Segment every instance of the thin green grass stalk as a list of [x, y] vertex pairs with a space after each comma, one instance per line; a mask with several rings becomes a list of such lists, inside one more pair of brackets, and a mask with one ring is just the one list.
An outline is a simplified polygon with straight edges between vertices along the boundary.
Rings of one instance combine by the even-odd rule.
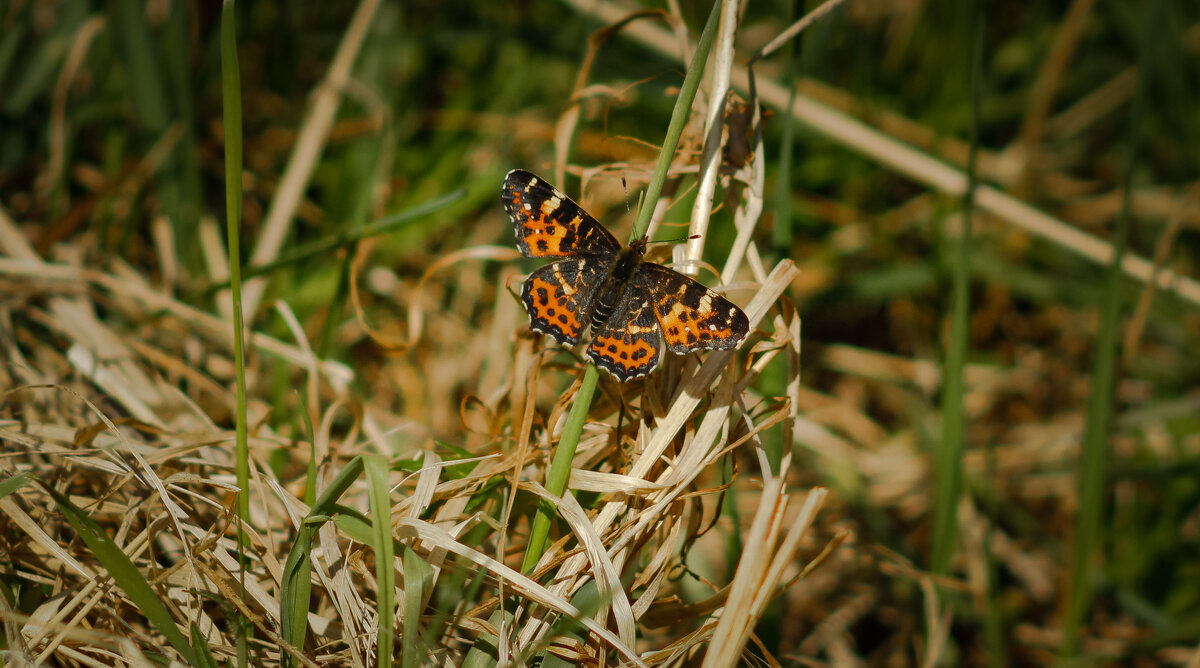
[[[1003, 605], [996, 586], [997, 565], [992, 550], [992, 518], [997, 516], [999, 494], [990, 484], [996, 479], [993, 443], [989, 442], [986, 447], [987, 474], [982, 482], [986, 490], [984, 494], [989, 512], [985, 514], [984, 523], [983, 553], [985, 582], [984, 632], [988, 664], [997, 668], [1008, 665], [1007, 652], [1004, 642], [1004, 633], [1002, 613]], [[983, 63], [983, 46], [985, 30], [985, 19], [979, 3], [974, 2], [971, 9], [972, 38], [971, 43], [971, 139], [969, 159], [967, 167], [968, 183], [967, 202], [973, 202], [973, 190], [976, 183], [976, 161], [979, 144], [979, 131], [981, 127], [981, 103], [985, 87]], [[968, 241], [969, 223], [971, 212], [969, 207], [964, 223], [964, 242]], [[969, 260], [973, 260], [968, 246], [964, 243], [965, 255]], [[962, 469], [961, 462], [957, 470], [961, 477]], [[963, 347], [967, 347], [964, 334]]]
[[[982, 548], [984, 565], [986, 605], [984, 613], [984, 630], [988, 665], [994, 668], [1003, 668], [1010, 665], [1005, 639], [1002, 591], [998, 584], [999, 565], [994, 556], [992, 538], [994, 533], [992, 518], [998, 516], [1000, 505], [998, 491], [992, 488], [987, 503], [988, 512], [984, 522], [984, 538]], [[997, 479], [994, 446], [989, 442], [986, 448], [986, 483], [990, 489], [991, 482]]]
[[[500, 655], [500, 638], [492, 634], [484, 632], [479, 634], [474, 644], [461, 664], [461, 668], [491, 668], [497, 665], [497, 659]], [[497, 629], [504, 627], [511, 628], [515, 620], [513, 614], [502, 607], [497, 607], [489, 617], [488, 622], [491, 626]]]
[[1117, 381], [1119, 350], [1118, 325], [1121, 311], [1122, 271], [1121, 266], [1129, 237], [1131, 196], [1138, 157], [1138, 140], [1145, 111], [1148, 83], [1151, 73], [1149, 55], [1156, 37], [1163, 33], [1157, 28], [1162, 4], [1156, 0], [1145, 7], [1138, 65], [1137, 83], [1130, 123], [1129, 153], [1125, 170], [1122, 207], [1112, 239], [1113, 255], [1108, 268], [1101, 306], [1101, 317], [1092, 371], [1085, 429], [1081, 445], [1078, 485], [1078, 515], [1071, 559], [1070, 579], [1063, 619], [1063, 643], [1060, 649], [1060, 661], [1076, 656], [1080, 633], [1091, 600], [1092, 559], [1099, 541], [1109, 456], [1108, 449], [1114, 392]]
[[240, 221], [242, 206], [242, 128], [240, 78], [236, 41], [236, 29], [234, 9], [234, 0], [225, 0], [222, 13], [221, 34], [223, 116], [225, 141], [225, 175], [227, 219], [227, 245], [229, 257], [234, 329], [233, 335], [236, 375], [237, 408], [236, 433], [237, 460], [236, 465], [237, 484], [241, 490], [238, 505], [239, 514], [243, 521], [249, 522], [249, 504], [248, 499], [249, 479], [246, 410], [245, 357], [243, 333], [244, 326], [241, 301], [241, 276]]
[[[654, 205], [660, 195], [667, 176], [668, 169], [685, 126], [702, 77], [716, 32], [722, 3], [718, 0], [713, 6], [680, 90], [656, 166], [645, 193], [644, 204], [639, 211], [631, 233], [631, 241], [645, 235], [651, 221]], [[552, 495], [559, 496], [565, 493], [571, 465], [594, 394], [599, 372], [589, 359], [581, 383], [567, 419], [547, 477], [546, 488]], [[522, 572], [529, 574], [543, 554], [555, 510], [552, 503], [540, 501], [531, 529], [530, 539], [522, 562]]]
[[[784, 55], [784, 79], [789, 85], [788, 105], [782, 120], [783, 125], [779, 148], [780, 152], [776, 175], [774, 203], [774, 222], [771, 232], [773, 250], [781, 257], [789, 257], [793, 238], [792, 187], [793, 154], [795, 146], [796, 123], [793, 114], [794, 103], [797, 92], [798, 75], [805, 67], [801, 57], [802, 37], [796, 37]], [[763, 446], [773, 471], [778, 474], [791, 435], [784, 430], [784, 423], [770, 429], [762, 438]], [[760, 385], [767, 390], [768, 396], [777, 396], [786, 392], [790, 371], [787, 363], [770, 365], [764, 373]], [[804, 0], [792, 0], [787, 20], [789, 25], [795, 22], [797, 16], [805, 10]]]
[[35, 476], [25, 473], [18, 473], [0, 482], [0, 499], [18, 491], [22, 488], [33, 484], [36, 480]]
[[433, 577], [432, 567], [412, 549], [405, 549], [403, 553], [404, 573], [404, 608], [401, 668], [419, 668], [427, 664], [420, 627], [420, 623]]
[[136, 566], [105, 531], [86, 513], [71, 503], [67, 497], [59, 493], [51, 487], [43, 484], [43, 490], [53, 498], [59, 509], [84, 543], [104, 568], [105, 572], [121, 589], [129, 600], [190, 666], [201, 665], [199, 657], [177, 625], [161, 598]]
[[308, 409], [302, 392], [296, 392], [300, 413], [300, 417], [303, 422], [309, 448], [309, 456], [306, 468], [304, 496], [302, 501], [311, 508], [316, 500], [317, 477], [316, 464], [317, 457], [315, 440], [316, 436]]
[[[308, 514], [301, 522], [297, 536], [288, 554], [280, 584], [280, 634], [284, 641], [296, 648], [302, 649], [308, 629], [307, 619], [311, 590], [311, 553], [316, 534], [321, 525], [333, 518], [334, 514], [348, 512], [336, 503], [341, 495], [355, 483], [364, 470], [365, 466], [362, 457], [354, 457], [330, 483], [311, 506]], [[370, 543], [372, 534], [368, 523], [364, 520], [359, 523], [365, 529], [350, 537], [365, 543]], [[281, 663], [286, 668], [296, 665], [294, 657], [284, 651], [281, 655]]]
[[18, 53], [28, 30], [26, 21], [16, 21], [5, 29], [0, 36], [0, 83], [5, 81], [15, 57]]
[[[384, 217], [363, 226], [344, 230], [310, 242], [296, 246], [282, 253], [273, 261], [245, 268], [241, 278], [248, 279], [267, 274], [281, 267], [291, 265], [318, 255], [325, 255], [350, 247], [363, 239], [392, 232], [420, 220], [464, 199], [467, 193], [467, 188], [460, 188], [453, 191], [398, 213]], [[229, 280], [209, 284], [203, 288], [202, 294], [206, 296], [230, 287]]]
[[974, 196], [977, 184], [976, 164], [979, 140], [978, 134], [979, 126], [978, 108], [981, 85], [974, 65], [979, 41], [982, 37], [979, 31], [980, 13], [976, 2], [971, 4], [973, 31], [969, 43], [971, 50], [969, 73], [972, 102], [971, 145], [966, 171], [968, 181], [964, 197], [961, 234], [955, 247], [951, 265], [952, 292], [950, 337], [943, 375], [941, 402], [942, 422], [941, 442], [936, 454], [934, 522], [931, 555], [931, 571], [946, 574], [957, 543], [957, 506], [962, 492], [963, 460], [965, 447], [964, 370], [968, 344], [970, 304], [969, 300], [970, 252]]
[[[545, 485], [548, 491], [557, 496], [564, 494], [576, 448], [595, 392], [599, 372], [595, 365], [589, 362], [585, 369], [579, 390], [574, 399], [574, 403], [564, 424], [562, 435], [548, 474]], [[530, 538], [522, 565], [522, 573], [531, 573], [544, 552], [552, 520], [556, 513], [555, 508], [551, 502], [543, 500], [538, 503], [538, 510], [532, 525]]]
[[[239, 489], [237, 510], [240, 522], [248, 524], [250, 519], [249, 498], [249, 457], [247, 435], [244, 330], [241, 297], [241, 285], [240, 220], [242, 208], [242, 125], [239, 64], [237, 50], [234, 0], [225, 0], [222, 10], [220, 39], [221, 48], [223, 117], [225, 141], [225, 175], [227, 218], [227, 239], [231, 284], [236, 392], [237, 397], [235, 471]], [[249, 620], [243, 619], [239, 629], [238, 665], [245, 666], [248, 662], [248, 648], [247, 639], [252, 630]], [[242, 533], [238, 542], [240, 571], [239, 577], [244, 595], [244, 574], [249, 565], [244, 550], [247, 537]]]
[[388, 479], [389, 468], [386, 458], [380, 455], [369, 455], [364, 457], [364, 466], [371, 517], [372, 534], [370, 544], [375, 554], [375, 569], [377, 600], [377, 667], [386, 668], [392, 666], [395, 640], [394, 619], [396, 606], [395, 595], [395, 572]]
[[165, 54], [164, 62], [177, 116], [183, 127], [183, 133], [173, 153], [180, 199], [171, 218], [177, 250], [188, 268], [198, 268], [200, 258], [192, 241], [195, 237], [202, 204], [199, 149], [196, 140], [196, 110], [191, 71], [188, 32], [188, 13], [186, 3], [171, 3], [170, 12], [164, 27], [165, 38], [162, 42]]
[[[133, 111], [141, 130], [140, 138], [147, 144], [158, 141], [172, 123], [171, 96], [159, 63], [163, 61], [163, 54], [155, 49], [151, 31], [145, 15], [144, 1], [136, 0], [117, 0], [113, 5], [115, 16], [113, 34], [118, 36], [124, 52], [124, 63], [128, 77], [127, 89], [131, 96]], [[154, 176], [158, 198], [164, 211], [172, 221], [179, 223], [184, 187], [179, 178], [181, 168], [177, 146]], [[122, 253], [132, 240], [137, 228], [130, 222], [123, 228], [123, 237], [118, 247]], [[176, 239], [190, 239], [179, 234], [176, 229]], [[197, 179], [195, 196], [199, 197]]]
[[197, 668], [218, 668], [219, 665], [215, 658], [204, 634], [197, 623], [192, 622], [189, 626], [191, 641], [196, 653]]
[[137, 0], [117, 0], [113, 5], [115, 16], [113, 32], [118, 35], [124, 50], [124, 61], [128, 78], [127, 90], [131, 93], [134, 112], [139, 122], [149, 135], [157, 138], [165, 131], [170, 121], [167, 102], [168, 96], [157, 65], [160, 60], [159, 54], [154, 51], [144, 11], [144, 3]]

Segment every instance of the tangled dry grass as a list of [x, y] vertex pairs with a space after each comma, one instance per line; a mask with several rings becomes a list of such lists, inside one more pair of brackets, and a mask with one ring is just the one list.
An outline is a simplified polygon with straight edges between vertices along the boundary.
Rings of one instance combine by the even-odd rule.
[[[783, 295], [797, 273], [788, 261], [730, 286], [757, 330], [743, 351], [667, 360], [667, 370], [629, 386], [606, 381], [577, 452], [569, 488], [596, 500], [588, 510], [569, 495], [557, 500], [565, 531], [528, 578], [511, 564], [526, 531], [512, 505], [545, 493], [539, 484], [574, 391], [560, 393], [559, 380], [573, 366], [519, 326], [519, 308], [511, 297], [494, 300], [493, 327], [480, 327], [442, 350], [464, 384], [473, 363], [448, 356], [451, 349], [488, 351], [487, 373], [478, 376], [461, 412], [470, 447], [455, 453], [426, 448], [409, 471], [393, 470], [393, 527], [399, 540], [433, 569], [423, 592], [445, 591], [444, 581], [475, 583], [471, 595], [436, 607], [437, 629], [420, 624], [428, 658], [456, 662], [478, 632], [504, 638], [499, 656], [518, 657], [545, 646], [572, 661], [603, 661], [605, 642], [635, 663], [672, 664], [703, 640], [713, 642], [711, 653], [737, 657], [763, 608], [824, 544], [809, 532], [826, 493], [818, 489], [796, 496], [762, 457], [748, 456], [765, 428], [795, 421], [798, 401], [756, 396], [749, 388], [768, 364], [799, 368], [799, 319]], [[292, 539], [308, 509], [302, 501], [304, 466], [312, 463], [318, 489], [353, 456], [365, 452], [397, 453], [397, 433], [414, 425], [353, 398], [348, 388], [354, 370], [315, 357], [298, 328], [295, 343], [251, 334], [250, 387], [268, 364], [285, 364], [312, 408], [312, 440], [270, 428], [270, 404], [251, 391], [252, 513], [244, 581], [237, 560], [231, 432], [217, 425], [234, 412], [229, 321], [194, 309], [117, 260], [90, 268], [87, 251], [53, 264], [42, 261], [11, 220], [4, 217], [0, 269], [9, 290], [5, 375], [5, 478], [20, 472], [36, 479], [0, 500], [9, 529], [4, 547], [25, 582], [47, 588], [45, 600], [10, 639], [10, 649], [33, 664], [83, 665], [114, 660], [140, 664], [162, 641], [87, 546], [75, 538], [50, 489], [89, 515], [139, 570], [182, 627], [195, 627], [222, 662], [233, 656], [237, 613], [254, 622], [256, 664], [278, 662], [279, 590]], [[327, 529], [312, 552], [315, 582], [309, 651], [289, 647], [298, 659], [328, 665], [372, 663], [376, 609], [367, 546]], [[685, 605], [669, 593], [681, 552], [701, 548], [726, 488], [748, 482], [743, 474], [721, 481], [718, 464], [731, 455], [762, 482], [735, 495], [751, 522], [745, 540], [755, 546], [732, 571], [733, 579], [699, 604]], [[655, 628], [675, 641], [638, 660], [638, 628]], [[587, 617], [570, 601], [590, 582], [605, 610]], [[564, 614], [592, 632], [586, 641], [567, 641], [553, 622]], [[501, 625], [488, 619], [497, 606], [514, 594], [521, 603]], [[358, 483], [340, 499], [347, 507], [366, 509], [365, 486]], [[676, 637], [687, 621], [700, 626]], [[788, 391], [799, 392], [797, 374]]]

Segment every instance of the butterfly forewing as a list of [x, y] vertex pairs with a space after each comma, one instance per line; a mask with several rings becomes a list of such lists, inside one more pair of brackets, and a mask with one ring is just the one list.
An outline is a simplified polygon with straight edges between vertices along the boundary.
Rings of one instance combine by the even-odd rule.
[[620, 251], [620, 244], [611, 233], [577, 204], [558, 190], [532, 173], [522, 170], [513, 170], [506, 176], [502, 191], [502, 199], [514, 226], [518, 248], [525, 257], [602, 257], [614, 255]]

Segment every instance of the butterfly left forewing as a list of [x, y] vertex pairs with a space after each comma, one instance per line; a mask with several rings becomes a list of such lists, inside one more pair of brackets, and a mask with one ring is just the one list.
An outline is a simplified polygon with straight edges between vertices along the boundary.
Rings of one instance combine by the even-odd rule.
[[620, 251], [620, 244], [610, 232], [572, 200], [541, 178], [525, 170], [513, 170], [506, 176], [502, 189], [502, 200], [514, 226], [518, 248], [525, 257], [602, 257], [614, 255]]

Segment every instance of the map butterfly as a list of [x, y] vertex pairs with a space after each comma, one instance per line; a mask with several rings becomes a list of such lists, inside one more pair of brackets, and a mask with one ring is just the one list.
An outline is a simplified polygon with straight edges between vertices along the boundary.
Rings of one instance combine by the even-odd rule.
[[677, 355], [705, 349], [727, 350], [736, 348], [748, 333], [748, 318], [736, 305], [694, 280], [664, 266], [642, 260], [648, 243], [644, 237], [623, 248], [614, 236], [582, 208], [544, 180], [525, 170], [513, 170], [505, 176], [501, 198], [514, 226], [519, 251], [528, 258], [563, 258], [534, 271], [524, 283], [521, 296], [533, 330], [549, 335], [568, 348], [577, 345], [586, 331], [592, 336], [585, 355], [622, 382], [647, 375], [658, 365], [664, 347]]

